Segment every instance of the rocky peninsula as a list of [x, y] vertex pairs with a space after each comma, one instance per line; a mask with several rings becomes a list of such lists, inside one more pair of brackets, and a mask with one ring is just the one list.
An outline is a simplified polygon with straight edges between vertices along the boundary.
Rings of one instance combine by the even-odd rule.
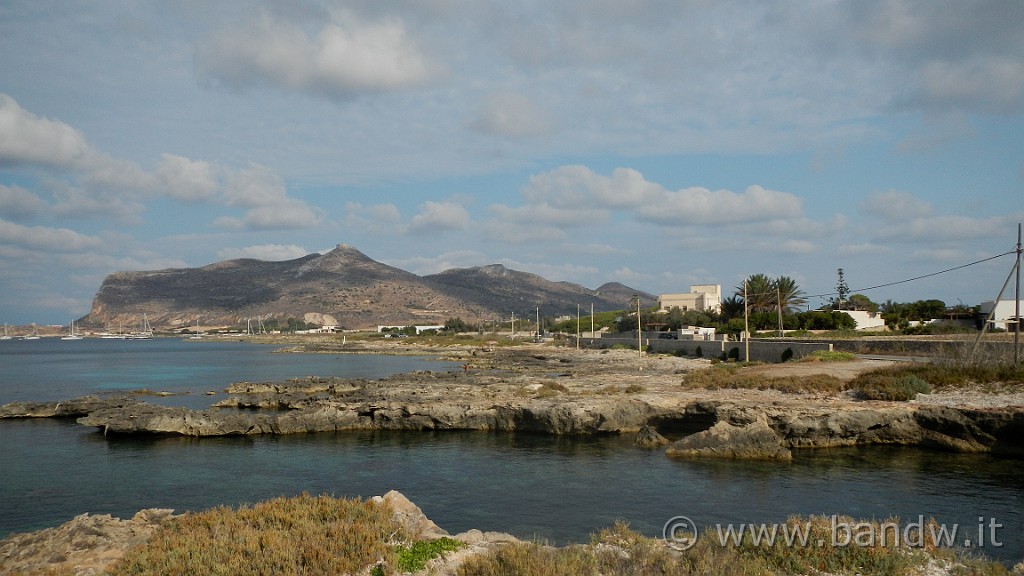
[[[791, 459], [793, 449], [880, 444], [903, 445], [1024, 457], [1024, 395], [1018, 388], [996, 392], [954, 390], [923, 394], [910, 402], [862, 401], [849, 392], [784, 392], [771, 388], [772, 378], [812, 378], [824, 375], [842, 382], [890, 363], [885, 361], [809, 362], [743, 367], [749, 377], [763, 378], [765, 386], [741, 389], [710, 389], [686, 384], [693, 375], [712, 368], [710, 360], [663, 355], [642, 357], [629, 350], [583, 350], [545, 346], [488, 347], [470, 346], [428, 350], [392, 347], [384, 351], [412, 353], [432, 352], [462, 365], [455, 371], [419, 371], [377, 380], [310, 377], [283, 382], [241, 382], [228, 387], [229, 397], [204, 411], [169, 407], [143, 401], [137, 396], [81, 399], [57, 403], [11, 404], [0, 407], [0, 417], [77, 417], [80, 424], [95, 427], [113, 441], [124, 435], [149, 434], [203, 436], [303, 433], [369, 429], [522, 431], [565, 435], [634, 434], [641, 446], [663, 446], [671, 457], [702, 457]], [[382, 351], [350, 346], [348, 352]]]

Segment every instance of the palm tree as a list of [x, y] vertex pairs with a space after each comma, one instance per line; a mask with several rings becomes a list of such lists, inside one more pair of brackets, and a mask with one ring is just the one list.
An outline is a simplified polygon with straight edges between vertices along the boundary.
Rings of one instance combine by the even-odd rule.
[[777, 292], [777, 299], [784, 313], [793, 313], [798, 312], [800, 308], [806, 304], [807, 300], [804, 296], [805, 292], [799, 289], [795, 281], [787, 276], [781, 276], [775, 280], [775, 285]]
[[[779, 311], [780, 306], [784, 313], [797, 312], [807, 301], [803, 293], [792, 278], [783, 276], [773, 279], [764, 274], [753, 274], [746, 281], [746, 294], [750, 313]], [[744, 293], [744, 287], [741, 285], [736, 288], [736, 297], [742, 298]]]
[[774, 281], [765, 274], [753, 274], [745, 282], [745, 290], [743, 284], [737, 287], [735, 295], [742, 298], [746, 295], [746, 300], [748, 311], [752, 313], [772, 311], [776, 309], [778, 300]]
[[744, 311], [744, 304], [741, 296], [735, 295], [722, 300], [720, 313], [722, 318], [722, 322], [726, 322], [730, 319], [735, 318], [742, 318]]

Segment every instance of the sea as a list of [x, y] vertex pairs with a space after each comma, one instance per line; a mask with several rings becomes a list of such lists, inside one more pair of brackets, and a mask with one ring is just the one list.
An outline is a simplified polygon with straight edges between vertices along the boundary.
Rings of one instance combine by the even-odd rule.
[[[432, 520], [453, 534], [476, 527], [559, 544], [588, 541], [592, 534], [621, 520], [646, 535], [659, 537], [678, 520], [700, 531], [768, 527], [796, 514], [835, 517], [837, 543], [848, 537], [842, 517], [883, 521], [898, 518], [905, 524], [932, 519], [955, 536], [955, 544], [1010, 564], [1024, 560], [1024, 461], [896, 447], [800, 450], [791, 462], [668, 459], [662, 451], [635, 448], [629, 436], [557, 437], [538, 434], [460, 431], [438, 432], [356, 432], [220, 438], [143, 437], [109, 438], [70, 419], [0, 420], [0, 536], [56, 526], [84, 513], [129, 517], [143, 508], [172, 508], [179, 512], [249, 504], [283, 495], [328, 494], [340, 497], [369, 497], [397, 489], [421, 507]], [[460, 367], [431, 357], [279, 353], [276, 346], [234, 341], [194, 341], [165, 338], [135, 341], [90, 339], [73, 341], [48, 338], [32, 341], [0, 341], [0, 402], [57, 400], [142, 389], [176, 393], [153, 401], [202, 409], [224, 396], [223, 389], [233, 381], [266, 382], [313, 376], [378, 378], [416, 370], [450, 371]]]

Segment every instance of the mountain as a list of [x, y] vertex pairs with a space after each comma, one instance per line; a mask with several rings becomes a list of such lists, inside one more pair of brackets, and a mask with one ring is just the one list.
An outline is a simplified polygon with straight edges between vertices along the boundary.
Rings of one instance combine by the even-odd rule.
[[135, 327], [144, 315], [155, 327], [182, 328], [201, 323], [206, 326], [243, 324], [247, 318], [294, 318], [319, 324], [337, 324], [351, 329], [385, 325], [440, 324], [455, 316], [472, 323], [509, 318], [512, 314], [533, 316], [538, 305], [545, 316], [576, 313], [577, 305], [602, 311], [626, 308], [632, 295], [639, 294], [647, 305], [656, 298], [619, 284], [606, 284], [596, 291], [568, 282], [552, 282], [534, 274], [511, 270], [500, 265], [450, 270], [429, 276], [420, 276], [373, 260], [354, 248], [343, 244], [324, 254], [311, 254], [294, 260], [275, 262], [247, 259], [226, 260], [203, 267], [135, 272], [119, 272], [109, 275], [102, 283], [89, 314], [80, 323], [97, 328], [122, 326]]

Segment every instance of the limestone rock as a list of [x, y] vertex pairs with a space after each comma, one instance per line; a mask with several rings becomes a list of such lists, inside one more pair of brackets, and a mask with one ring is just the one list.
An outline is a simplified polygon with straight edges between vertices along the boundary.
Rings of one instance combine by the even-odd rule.
[[376, 496], [370, 499], [373, 503], [384, 503], [390, 507], [396, 520], [406, 529], [414, 540], [434, 540], [450, 536], [448, 532], [442, 529], [425, 515], [419, 507], [398, 491], [392, 490], [381, 496]]
[[655, 448], [667, 445], [671, 442], [659, 433], [653, 427], [644, 425], [640, 430], [635, 437], [634, 444], [639, 447], [646, 448]]
[[49, 571], [87, 576], [103, 573], [114, 562], [121, 558], [129, 548], [147, 541], [157, 528], [173, 516], [173, 509], [147, 509], [136, 513], [129, 521], [106, 515], [95, 515], [83, 514], [58, 527], [25, 534], [16, 534], [0, 541], [0, 576]]
[[751, 423], [738, 426], [725, 421], [719, 422], [706, 431], [688, 436], [671, 444], [665, 453], [671, 457], [705, 457], [786, 460], [792, 459], [792, 454], [789, 449], [782, 446], [779, 438], [765, 420], [760, 419]]

